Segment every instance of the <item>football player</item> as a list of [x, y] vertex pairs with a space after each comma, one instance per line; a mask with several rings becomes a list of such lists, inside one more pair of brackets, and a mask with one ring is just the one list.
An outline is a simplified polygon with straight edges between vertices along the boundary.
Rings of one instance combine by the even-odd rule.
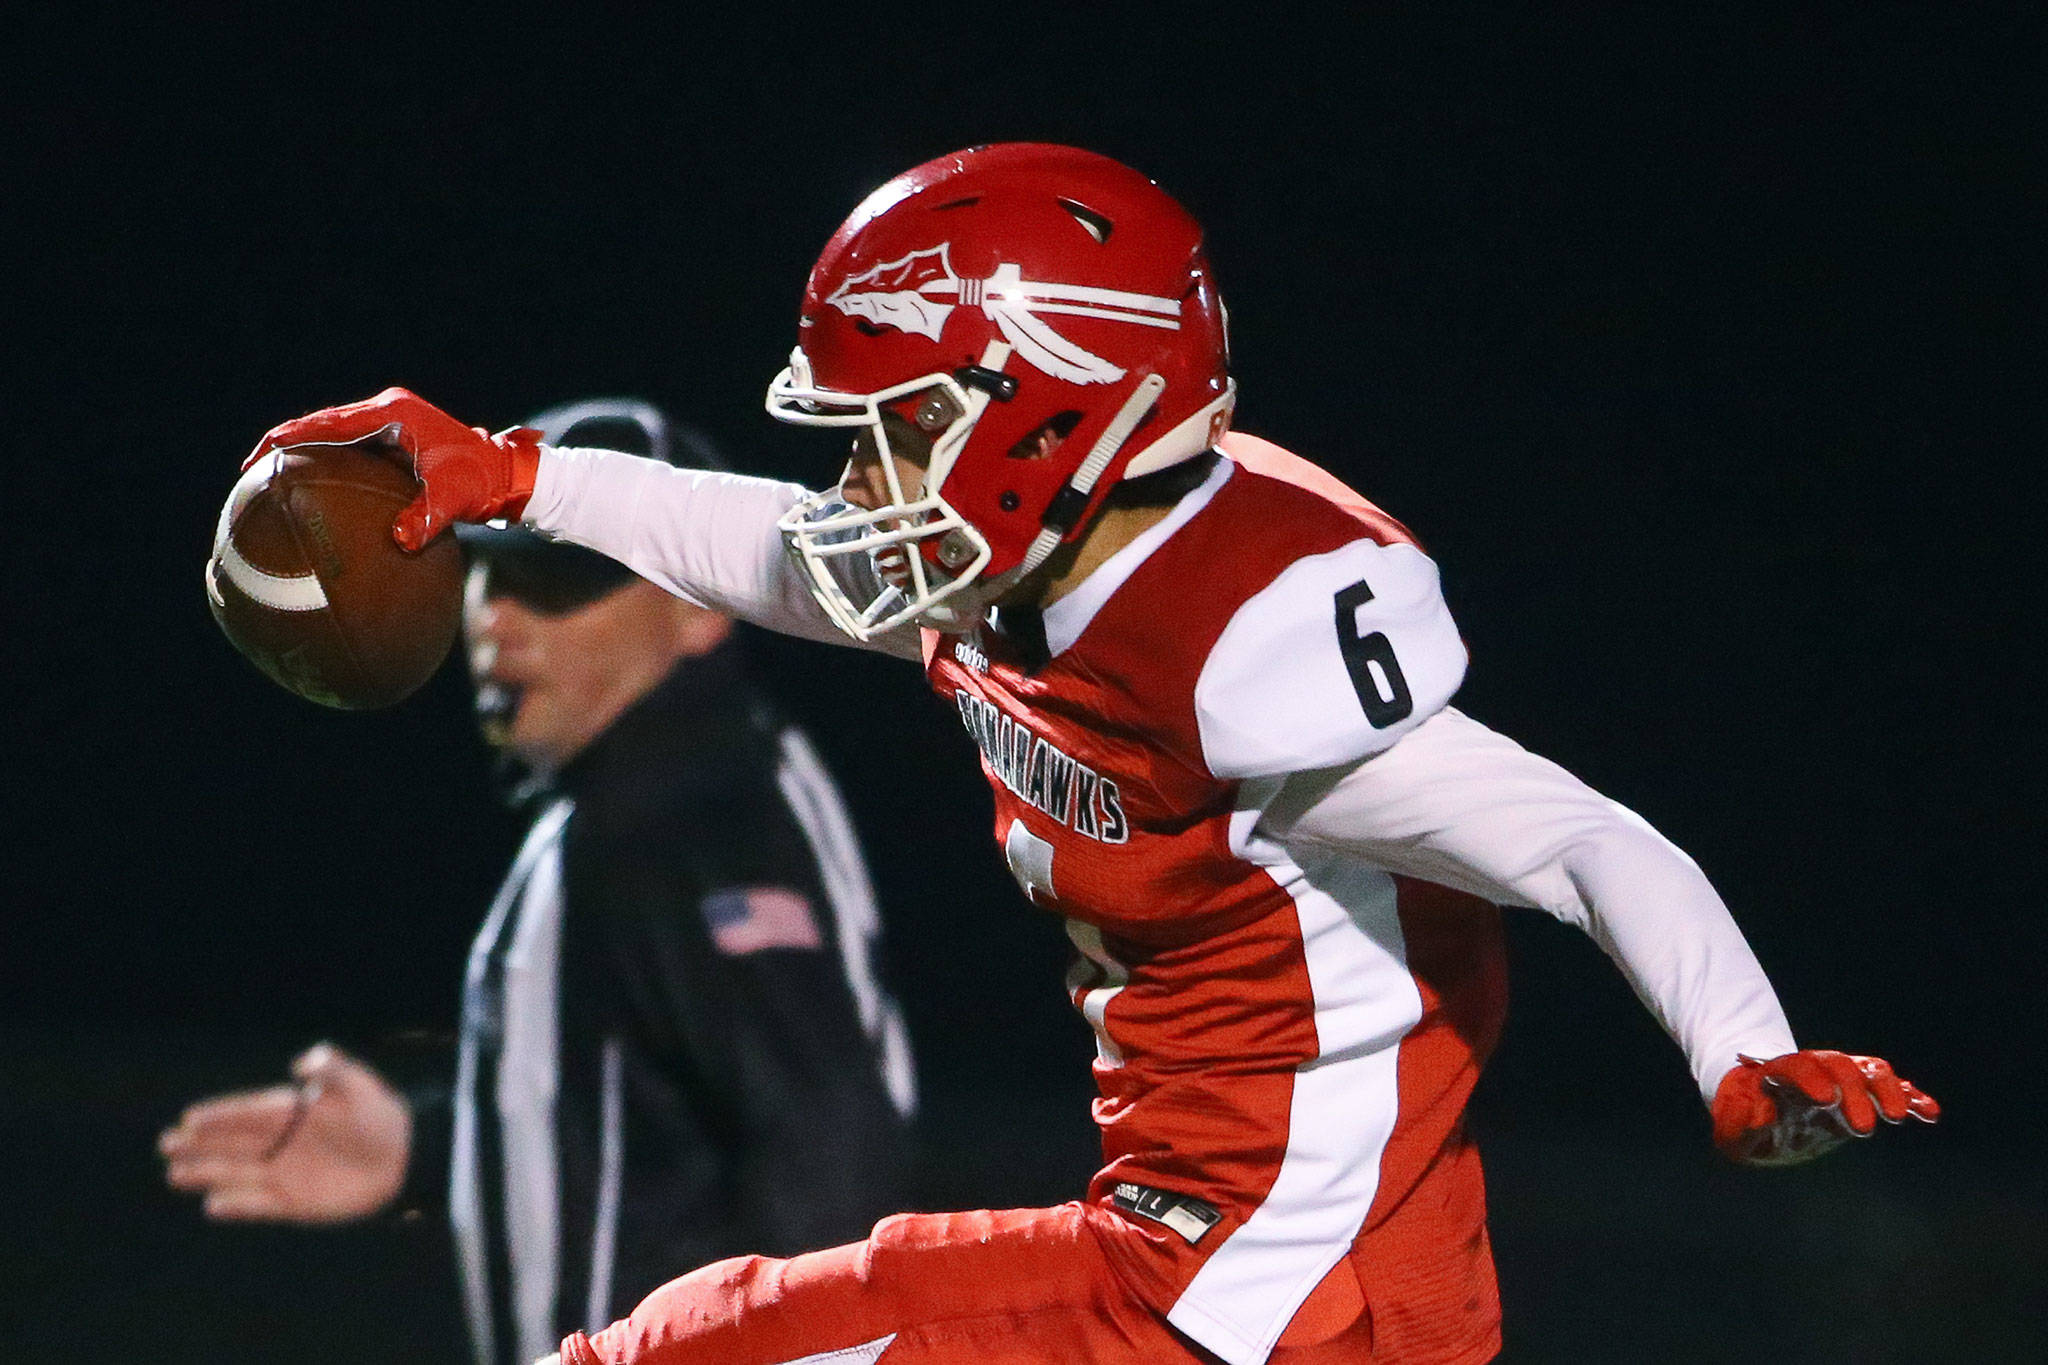
[[889, 1218], [864, 1243], [785, 1261], [727, 1260], [674, 1280], [609, 1329], [562, 1343], [574, 1365], [803, 1362], [1174, 1362], [1483, 1361], [1499, 1349], [1499, 1315], [1478, 1160], [1460, 1114], [1503, 1019], [1505, 974], [1497, 905], [1535, 906], [1592, 934], [1686, 1054], [1724, 1152], [1744, 1163], [1787, 1163], [1939, 1108], [1880, 1059], [1798, 1047], [1767, 978], [1696, 864], [1634, 814], [1450, 706], [1467, 664], [1433, 564], [1404, 526], [1312, 464], [1229, 428], [1234, 398], [1221, 304], [1195, 220], [1142, 174], [1080, 149], [1015, 143], [970, 149], [915, 167], [874, 192], [832, 237], [809, 277], [795, 351], [767, 394], [775, 417], [849, 433], [853, 455], [836, 487], [822, 492], [469, 428], [401, 389], [279, 426], [257, 448], [395, 434], [425, 485], [394, 531], [416, 547], [454, 522], [505, 516], [615, 556], [679, 595], [790, 634], [861, 645], [919, 663], [975, 744], [995, 797], [993, 831], [1025, 896], [1064, 921], [1077, 954], [1068, 989], [1094, 1031], [1104, 1165], [1081, 1200], [1053, 1209]]

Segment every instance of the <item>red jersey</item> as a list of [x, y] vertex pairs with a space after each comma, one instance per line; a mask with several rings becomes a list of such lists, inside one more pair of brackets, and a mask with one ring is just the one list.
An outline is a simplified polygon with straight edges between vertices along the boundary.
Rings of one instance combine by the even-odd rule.
[[927, 636], [927, 677], [976, 741], [995, 796], [995, 834], [1031, 900], [1064, 918], [1080, 955], [1068, 987], [1098, 1038], [1096, 1117], [1106, 1161], [1090, 1191], [1099, 1200], [1127, 1182], [1199, 1197], [1223, 1215], [1179, 1256], [1121, 1267], [1136, 1288], [1181, 1331], [1236, 1365], [1263, 1360], [1297, 1315], [1338, 1326], [1370, 1307], [1376, 1358], [1484, 1356], [1497, 1348], [1498, 1311], [1476, 1154], [1462, 1131], [1461, 1111], [1505, 1013], [1505, 971], [1496, 909], [1474, 897], [1262, 837], [1258, 820], [1287, 775], [1351, 764], [1383, 749], [1448, 703], [1466, 660], [1431, 563], [1405, 528], [1321, 471], [1266, 443], [1233, 434], [1207, 480], [1044, 615], [1044, 646], [991, 629], [968, 636]]
[[[1479, 1169], [1459, 1115], [1502, 1020], [1504, 968], [1494, 903], [1536, 907], [1595, 936], [1686, 1053], [1705, 1098], [1742, 1056], [1777, 1057], [1797, 1048], [1768, 980], [1700, 868], [1634, 813], [1447, 705], [1466, 663], [1432, 565], [1403, 528], [1326, 474], [1263, 442], [1231, 434], [1201, 485], [1043, 613], [1042, 627], [923, 638], [926, 673], [978, 744], [996, 796], [996, 833], [1027, 896], [1063, 917], [1080, 952], [1072, 996], [1095, 1030], [1105, 1164], [1088, 1200], [1052, 1209], [886, 1219], [864, 1243], [783, 1263], [743, 1257], [677, 1279], [592, 1343], [570, 1339], [564, 1361], [719, 1362], [903, 1358], [905, 1365], [1057, 1360], [1152, 1365], [1195, 1341], [1232, 1365], [1365, 1359], [1459, 1365], [1492, 1357], [1499, 1335]], [[778, 525], [804, 489], [592, 450], [546, 450], [527, 514], [532, 524], [613, 555], [679, 595], [793, 635], [846, 642], [782, 551]], [[867, 646], [917, 659], [918, 641], [885, 632]]]

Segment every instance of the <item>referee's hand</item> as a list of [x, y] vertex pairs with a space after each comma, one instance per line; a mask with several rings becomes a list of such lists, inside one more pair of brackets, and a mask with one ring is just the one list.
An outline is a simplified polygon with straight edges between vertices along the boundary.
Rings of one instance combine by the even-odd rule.
[[316, 1224], [345, 1222], [373, 1215], [393, 1202], [402, 1186], [409, 1155], [412, 1117], [404, 1102], [376, 1072], [333, 1046], [321, 1043], [300, 1056], [291, 1067], [295, 1083], [216, 1097], [195, 1103], [157, 1141], [170, 1186], [202, 1194], [207, 1217], [225, 1221], [266, 1221]]

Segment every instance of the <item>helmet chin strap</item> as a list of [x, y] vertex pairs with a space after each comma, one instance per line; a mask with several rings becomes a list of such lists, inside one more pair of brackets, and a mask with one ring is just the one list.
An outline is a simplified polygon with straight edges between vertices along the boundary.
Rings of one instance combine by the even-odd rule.
[[1052, 554], [1086, 506], [1093, 489], [1126, 440], [1155, 405], [1167, 382], [1157, 372], [1143, 376], [1099, 437], [1074, 475], [1049, 506], [1045, 525], [1032, 542], [1015, 574], [1020, 578], [1036, 569]]
[[[950, 600], [936, 604], [916, 618], [924, 625], [949, 634], [972, 630], [989, 607], [1052, 555], [1089, 501], [1094, 489], [1127, 440], [1156, 404], [1168, 382], [1158, 373], [1148, 373], [1138, 382], [1047, 511], [1045, 523], [1016, 567], [998, 576], [975, 583]], [[970, 408], [933, 451], [931, 488], [938, 486], [985, 409], [990, 395], [978, 389], [969, 395]], [[1236, 394], [1232, 383], [1223, 395], [1186, 421], [1167, 438], [1198, 430], [1206, 432], [1220, 412], [1225, 421]], [[981, 368], [1000, 373], [1013, 350], [1007, 343], [992, 339], [983, 354]], [[1176, 448], [1186, 442], [1173, 439]]]

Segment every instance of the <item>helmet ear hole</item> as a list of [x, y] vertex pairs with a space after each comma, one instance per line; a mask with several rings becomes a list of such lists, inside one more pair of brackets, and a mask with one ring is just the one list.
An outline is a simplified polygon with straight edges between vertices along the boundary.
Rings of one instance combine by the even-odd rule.
[[1030, 460], [1042, 459], [1052, 454], [1080, 423], [1084, 414], [1076, 410], [1067, 410], [1058, 413], [1035, 427], [1008, 450], [1007, 455], [1009, 459]]

